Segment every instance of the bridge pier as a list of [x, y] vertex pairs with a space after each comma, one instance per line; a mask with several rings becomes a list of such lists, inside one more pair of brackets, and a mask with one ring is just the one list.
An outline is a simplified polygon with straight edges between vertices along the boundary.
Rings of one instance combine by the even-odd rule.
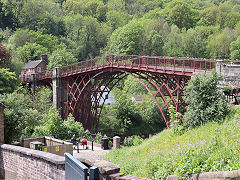
[[61, 108], [61, 90], [62, 88], [61, 83], [61, 79], [60, 74], [61, 76], [60, 68], [55, 68], [53, 69], [52, 78], [52, 82], [53, 98], [53, 107], [57, 109], [58, 110], [62, 109]]
[[218, 74], [222, 74], [224, 62], [223, 60], [216, 60], [216, 71]]

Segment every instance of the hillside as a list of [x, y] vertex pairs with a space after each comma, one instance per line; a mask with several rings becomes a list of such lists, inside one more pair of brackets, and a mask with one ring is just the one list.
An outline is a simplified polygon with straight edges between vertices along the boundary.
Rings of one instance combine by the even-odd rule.
[[48, 68], [58, 67], [91, 58], [108, 54], [128, 54], [162, 56], [177, 56], [209, 58], [236, 59], [240, 58], [239, 50], [240, 38], [240, 2], [236, 0], [120, 0], [34, 0], [24, 1], [10, 0], [12, 1], [0, 0], [0, 42], [6, 47], [12, 58], [0, 64], [0, 68], [9, 68], [18, 74], [22, 67], [29, 59], [38, 60], [41, 54], [47, 54], [49, 58]]
[[198, 128], [192, 129], [187, 131], [181, 135], [175, 135], [172, 130], [165, 130], [149, 139], [145, 140], [141, 145], [135, 146], [128, 148], [123, 146], [121, 149], [112, 151], [104, 157], [120, 166], [122, 172], [140, 177], [146, 177], [154, 179], [158, 179], [165, 178], [169, 175], [176, 174], [181, 177], [185, 177], [191, 174], [203, 172], [226, 171], [240, 169], [240, 130], [239, 109], [235, 109], [233, 113], [227, 117], [224, 123], [220, 124], [214, 122], [208, 123]]

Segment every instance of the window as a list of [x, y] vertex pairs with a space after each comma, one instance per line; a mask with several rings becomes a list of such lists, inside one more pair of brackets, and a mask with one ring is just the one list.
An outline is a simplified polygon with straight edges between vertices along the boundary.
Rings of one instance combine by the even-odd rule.
[[41, 67], [37, 67], [37, 72], [41, 72]]
[[28, 72], [32, 72], [32, 69], [28, 69]]

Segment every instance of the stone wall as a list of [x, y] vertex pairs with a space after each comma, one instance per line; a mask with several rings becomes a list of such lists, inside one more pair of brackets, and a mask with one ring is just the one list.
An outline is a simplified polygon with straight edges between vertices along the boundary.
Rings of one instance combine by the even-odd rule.
[[238, 64], [225, 64], [223, 61], [219, 60], [218, 62], [217, 60], [216, 67], [216, 72], [220, 73], [223, 77], [224, 83], [231, 85], [240, 85], [240, 65]]
[[50, 180], [54, 179], [59, 180], [65, 180], [65, 158], [60, 156], [45, 152], [30, 149], [22, 147], [15, 146], [4, 144], [0, 144], [0, 178], [24, 180], [27, 179], [35, 180], [39, 179]]
[[[191, 177], [185, 179], [189, 180], [240, 180], [240, 170], [235, 170], [233, 171], [227, 171], [211, 172], [205, 172], [197, 174], [195, 174]], [[166, 180], [177, 180], [180, 178], [176, 175], [171, 175], [166, 178]]]
[[229, 65], [225, 65], [223, 66], [221, 74], [223, 75], [224, 80], [227, 84], [234, 85], [240, 85], [240, 65], [231, 64]]

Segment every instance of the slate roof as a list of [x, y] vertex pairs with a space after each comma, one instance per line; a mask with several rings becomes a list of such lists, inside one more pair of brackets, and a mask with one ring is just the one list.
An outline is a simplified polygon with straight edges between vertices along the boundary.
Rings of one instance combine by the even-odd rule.
[[28, 61], [25, 65], [23, 69], [32, 69], [37, 67], [43, 60], [38, 60], [34, 61], [30, 60], [31, 61]]

